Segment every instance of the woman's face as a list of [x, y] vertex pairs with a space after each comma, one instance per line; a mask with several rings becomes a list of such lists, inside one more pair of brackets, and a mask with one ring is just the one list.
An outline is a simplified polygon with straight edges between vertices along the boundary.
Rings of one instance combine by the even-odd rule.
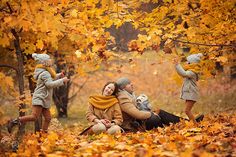
[[109, 96], [113, 94], [111, 93], [113, 93], [115, 89], [115, 85], [112, 83], [108, 84], [104, 89], [103, 94], [105, 96]]

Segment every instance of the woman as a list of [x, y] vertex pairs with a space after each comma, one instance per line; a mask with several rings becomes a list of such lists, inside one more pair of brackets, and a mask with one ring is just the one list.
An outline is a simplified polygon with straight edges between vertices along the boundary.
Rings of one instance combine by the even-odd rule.
[[87, 133], [92, 134], [90, 133], [98, 134], [103, 132], [107, 132], [109, 134], [113, 134], [119, 132], [121, 132], [121, 128], [120, 125], [121, 125], [123, 121], [122, 114], [118, 101], [115, 95], [117, 92], [118, 88], [116, 83], [114, 82], [109, 82], [104, 85], [102, 92], [102, 95], [94, 95], [89, 97], [89, 102], [88, 109], [86, 113], [86, 117], [88, 121], [92, 123], [91, 127]]

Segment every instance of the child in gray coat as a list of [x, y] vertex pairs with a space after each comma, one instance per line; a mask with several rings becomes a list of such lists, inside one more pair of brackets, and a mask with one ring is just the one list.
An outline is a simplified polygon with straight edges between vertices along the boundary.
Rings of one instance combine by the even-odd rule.
[[196, 121], [191, 111], [192, 108], [196, 101], [198, 100], [199, 96], [199, 91], [196, 83], [198, 80], [200, 70], [200, 66], [199, 64], [200, 60], [203, 55], [200, 53], [196, 54], [193, 54], [187, 57], [187, 63], [184, 65], [183, 66], [179, 64], [177, 60], [174, 61], [176, 65], [175, 65], [177, 73], [184, 78], [184, 82], [183, 82], [181, 94], [180, 98], [186, 101], [185, 103], [186, 105], [185, 112], [189, 119], [190, 120], [192, 120], [195, 124], [196, 122]]
[[13, 127], [22, 123], [25, 123], [29, 121], [36, 121], [41, 114], [44, 116], [44, 121], [43, 125], [42, 130], [46, 132], [48, 128], [51, 118], [50, 108], [51, 104], [53, 89], [53, 88], [61, 86], [68, 82], [69, 80], [66, 76], [65, 78], [63, 73], [56, 74], [52, 67], [53, 63], [49, 55], [45, 54], [37, 54], [36, 53], [32, 54], [32, 56], [37, 63], [34, 73], [34, 78], [37, 82], [37, 84], [33, 94], [32, 103], [32, 114], [27, 116], [23, 116], [15, 119], [8, 122], [7, 129], [8, 127], [8, 132], [11, 133]]

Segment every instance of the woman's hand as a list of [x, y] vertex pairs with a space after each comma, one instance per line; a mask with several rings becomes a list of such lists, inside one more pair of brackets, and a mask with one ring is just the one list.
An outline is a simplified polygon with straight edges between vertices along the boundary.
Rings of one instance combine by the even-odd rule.
[[95, 119], [94, 122], [97, 123], [102, 123], [101, 120], [97, 119]]
[[107, 128], [111, 127], [111, 121], [110, 121], [106, 119], [102, 119], [100, 120]]

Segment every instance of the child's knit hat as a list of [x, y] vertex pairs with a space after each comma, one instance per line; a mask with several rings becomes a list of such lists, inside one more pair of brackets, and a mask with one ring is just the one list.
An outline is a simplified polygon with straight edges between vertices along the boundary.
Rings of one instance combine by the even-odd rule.
[[191, 64], [192, 63], [199, 63], [201, 59], [201, 57], [204, 55], [201, 53], [197, 53], [199, 54], [193, 54], [188, 56], [187, 58], [187, 62]]
[[120, 77], [122, 78], [119, 78], [116, 82], [118, 86], [119, 89], [122, 89], [128, 84], [132, 82], [127, 78], [125, 77]]
[[46, 54], [41, 54], [33, 53], [32, 56], [34, 59], [35, 60], [39, 63], [41, 63], [41, 64], [46, 62], [46, 61], [50, 60], [50, 56]]

